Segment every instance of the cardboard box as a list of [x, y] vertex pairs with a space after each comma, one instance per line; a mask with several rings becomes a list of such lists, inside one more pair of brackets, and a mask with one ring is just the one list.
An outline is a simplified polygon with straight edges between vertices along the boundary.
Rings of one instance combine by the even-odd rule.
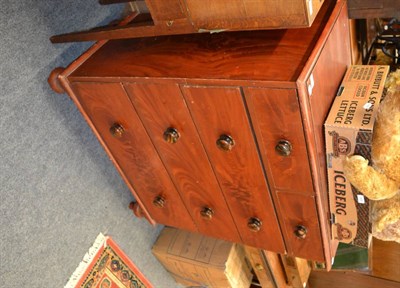
[[223, 287], [246, 288], [250, 287], [252, 278], [251, 269], [245, 259], [245, 252], [241, 245], [208, 237], [198, 234], [188, 232], [173, 228], [167, 227], [162, 230], [152, 249], [152, 251], [155, 256], [171, 274], [177, 282], [185, 286], [206, 287]]
[[356, 154], [370, 160], [371, 156], [371, 145], [374, 122], [382, 96], [385, 80], [389, 70], [389, 66], [382, 66], [354, 65], [349, 68], [339, 89], [325, 124], [325, 133], [330, 207], [332, 219], [332, 237], [342, 242], [362, 247], [368, 247], [369, 235], [371, 228], [369, 221], [369, 200], [348, 182], [343, 172], [343, 159], [350, 155]]

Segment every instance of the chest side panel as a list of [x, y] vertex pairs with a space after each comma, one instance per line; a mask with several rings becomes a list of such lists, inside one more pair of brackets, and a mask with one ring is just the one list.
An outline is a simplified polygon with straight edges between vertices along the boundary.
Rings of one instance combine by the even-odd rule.
[[241, 241], [227, 204], [209, 162], [178, 85], [174, 84], [158, 84], [124, 83], [125, 88], [169, 173], [187, 207], [198, 227], [200, 232], [204, 234], [236, 242]]
[[[189, 214], [163, 165], [122, 86], [120, 83], [72, 83], [72, 88], [77, 96], [78, 100], [89, 117], [103, 140], [140, 198], [140, 199], [155, 221], [168, 225], [173, 225], [184, 229], [193, 231], [197, 230]], [[156, 203], [161, 197], [163, 201]]]
[[282, 253], [285, 249], [277, 219], [265, 178], [244, 103], [240, 88], [234, 87], [213, 87], [183, 86], [182, 90], [192, 116], [230, 208], [242, 239], [245, 244]]

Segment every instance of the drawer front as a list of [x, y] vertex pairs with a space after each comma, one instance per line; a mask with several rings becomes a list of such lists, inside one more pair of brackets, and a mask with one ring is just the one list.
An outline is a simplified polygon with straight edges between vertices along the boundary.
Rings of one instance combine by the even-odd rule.
[[291, 89], [279, 89], [245, 88], [246, 99], [259, 143], [262, 157], [265, 167], [267, 167], [268, 178], [271, 185], [275, 191], [285, 191], [298, 193], [306, 195], [313, 195], [313, 190], [312, 181], [301, 117], [296, 91]]
[[285, 249], [277, 219], [265, 178], [263, 170], [248, 118], [240, 88], [224, 87], [213, 87], [183, 86], [182, 90], [188, 106], [213, 167], [230, 208], [242, 239], [245, 244], [283, 253]]
[[193, 231], [197, 230], [187, 210], [182, 201], [150, 140], [121, 84], [117, 83], [86, 83], [80, 82], [71, 85], [80, 103], [108, 148], [132, 186], [153, 219], [160, 223], [174, 226]]
[[278, 200], [282, 211], [284, 211], [283, 219], [284, 223], [284, 233], [289, 255], [312, 260], [324, 262], [324, 253], [322, 245], [321, 234], [316, 207], [315, 198], [311, 196], [305, 196], [296, 194], [282, 193], [278, 193]]
[[216, 178], [192, 120], [178, 85], [174, 84], [155, 84], [125, 83], [125, 88], [141, 119], [172, 179], [201, 233], [239, 243], [241, 240], [234, 222]]

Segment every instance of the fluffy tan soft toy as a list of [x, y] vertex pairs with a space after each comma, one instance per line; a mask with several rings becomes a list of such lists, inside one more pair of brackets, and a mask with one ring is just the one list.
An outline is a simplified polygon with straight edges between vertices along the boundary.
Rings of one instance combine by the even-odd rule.
[[371, 200], [371, 211], [372, 235], [382, 240], [395, 241], [400, 242], [400, 68], [395, 72], [390, 74], [386, 83], [387, 93], [380, 106], [374, 127], [371, 156], [372, 161], [371, 165], [362, 156], [354, 155], [346, 159], [344, 165], [344, 171], [350, 183]]

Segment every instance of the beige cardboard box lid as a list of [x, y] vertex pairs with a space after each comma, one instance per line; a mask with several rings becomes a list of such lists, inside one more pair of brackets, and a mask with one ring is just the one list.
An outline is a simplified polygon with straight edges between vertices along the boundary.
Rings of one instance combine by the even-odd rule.
[[390, 67], [386, 65], [354, 65], [350, 66], [343, 80], [326, 121], [325, 125], [340, 127], [351, 129], [361, 129], [372, 130], [380, 101], [386, 78]]

